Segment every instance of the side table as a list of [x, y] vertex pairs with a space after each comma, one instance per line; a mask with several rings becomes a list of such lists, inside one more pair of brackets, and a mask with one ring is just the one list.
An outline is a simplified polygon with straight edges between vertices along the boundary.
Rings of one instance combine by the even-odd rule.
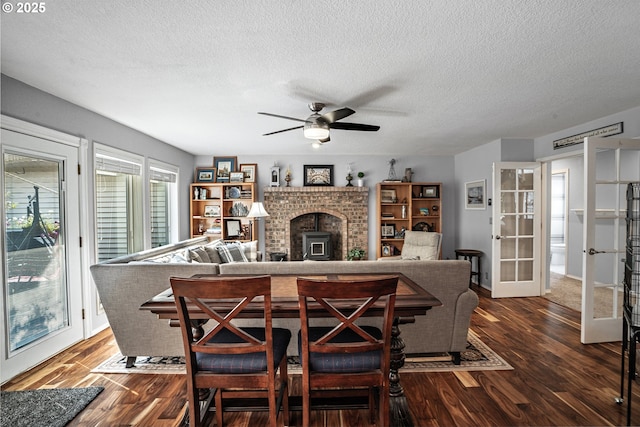
[[[471, 263], [471, 270], [469, 286], [471, 286], [473, 282], [473, 277], [476, 276], [477, 278], [477, 285], [480, 285], [481, 275], [481, 259], [483, 252], [478, 250], [470, 249], [456, 249], [455, 252], [457, 260], [461, 257]], [[475, 270], [474, 267], [474, 257], [475, 259]]]

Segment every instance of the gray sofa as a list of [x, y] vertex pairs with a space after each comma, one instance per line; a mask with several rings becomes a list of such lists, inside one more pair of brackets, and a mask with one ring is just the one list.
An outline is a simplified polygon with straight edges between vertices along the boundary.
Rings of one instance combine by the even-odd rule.
[[[405, 353], [422, 353], [449, 352], [456, 356], [466, 348], [468, 330], [472, 313], [478, 304], [477, 294], [468, 288], [470, 265], [469, 261], [449, 260], [428, 261], [414, 260], [344, 261], [315, 261], [206, 263], [186, 262], [177, 257], [180, 262], [175, 262], [174, 254], [184, 254], [186, 249], [207, 245], [209, 239], [197, 238], [159, 248], [134, 254], [91, 266], [91, 272], [117, 343], [122, 354], [128, 357], [128, 365], [132, 364], [137, 356], [175, 356], [184, 354], [179, 328], [170, 327], [166, 321], [157, 319], [152, 313], [138, 309], [142, 304], [170, 286], [169, 276], [189, 277], [195, 274], [304, 274], [325, 273], [399, 272], [425, 288], [442, 302], [442, 306], [429, 310], [426, 316], [416, 316], [415, 323], [401, 325], [401, 337], [405, 340]], [[297, 354], [297, 332], [300, 322], [296, 319], [274, 319], [274, 325], [291, 329], [294, 337], [287, 353], [292, 355]], [[160, 258], [168, 262], [153, 262]]]

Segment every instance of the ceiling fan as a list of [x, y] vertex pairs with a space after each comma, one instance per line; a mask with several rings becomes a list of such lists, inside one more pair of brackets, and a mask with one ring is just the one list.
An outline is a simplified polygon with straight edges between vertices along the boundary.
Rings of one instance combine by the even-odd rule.
[[305, 122], [303, 125], [263, 134], [263, 136], [266, 136], [302, 128], [305, 138], [317, 140], [320, 143], [330, 142], [329, 129], [334, 129], [364, 131], [376, 131], [380, 129], [380, 126], [355, 123], [337, 122], [355, 113], [352, 109], [345, 107], [320, 115], [319, 112], [326, 106], [323, 103], [315, 102], [307, 105], [313, 113], [306, 119], [302, 119], [269, 113], [263, 112], [257, 113], [264, 115], [302, 122]]

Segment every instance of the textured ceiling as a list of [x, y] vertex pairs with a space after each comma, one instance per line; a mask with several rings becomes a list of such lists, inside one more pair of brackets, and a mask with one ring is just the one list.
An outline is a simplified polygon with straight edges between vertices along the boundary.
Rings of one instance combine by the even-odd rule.
[[636, 0], [392, 0], [380, 1], [350, 0], [233, 0], [215, 1], [121, 0], [99, 1], [47, 0], [44, 14], [1, 13], [1, 70], [7, 75], [195, 154], [309, 154], [313, 151], [299, 129], [266, 137], [261, 134], [299, 125], [295, 122], [256, 114], [261, 111], [302, 118], [309, 116], [308, 102], [327, 102], [327, 110], [347, 105], [358, 112], [344, 121], [380, 125], [378, 133], [332, 130], [331, 142], [320, 148], [324, 154], [452, 155], [500, 138], [534, 138], [640, 105], [640, 1]]

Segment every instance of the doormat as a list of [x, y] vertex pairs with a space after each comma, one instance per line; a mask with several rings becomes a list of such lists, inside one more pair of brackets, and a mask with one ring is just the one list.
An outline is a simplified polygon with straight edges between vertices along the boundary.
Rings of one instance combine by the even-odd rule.
[[[457, 371], [502, 370], [512, 370], [512, 366], [480, 340], [474, 332], [470, 330], [468, 336], [467, 349], [461, 353], [461, 365], [455, 365], [448, 354], [407, 355], [404, 366], [399, 372], [434, 372]], [[137, 357], [134, 367], [126, 368], [126, 358], [119, 353], [117, 353], [94, 369], [92, 373], [105, 373], [128, 374], [138, 373], [145, 374], [185, 374], [184, 357]], [[301, 374], [301, 369], [297, 357], [289, 357], [289, 363], [288, 368], [289, 374]]]
[[22, 390], [18, 391], [1, 391], [0, 425], [16, 427], [62, 427], [72, 420], [99, 394], [103, 391], [104, 387], [89, 387], [85, 388], [49, 389]]

